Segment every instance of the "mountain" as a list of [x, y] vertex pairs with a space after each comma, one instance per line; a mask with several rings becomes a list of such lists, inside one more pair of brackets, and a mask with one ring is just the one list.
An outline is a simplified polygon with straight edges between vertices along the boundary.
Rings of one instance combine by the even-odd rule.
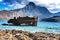
[[52, 15], [59, 16], [60, 16], [60, 12], [56, 13]]
[[52, 17], [43, 19], [40, 21], [49, 22], [60, 22], [60, 16], [54, 16]]
[[31, 2], [23, 8], [21, 9], [17, 9], [14, 11], [21, 10], [25, 13], [27, 13], [27, 12], [32, 15], [35, 16], [44, 17], [42, 18], [47, 17], [49, 17], [53, 14], [49, 12], [47, 8], [41, 6], [37, 6], [32, 2]]
[[55, 14], [50, 13], [47, 8], [40, 6], [34, 5], [36, 4], [32, 2], [28, 2], [30, 3], [23, 8], [11, 10], [7, 11], [7, 10], [0, 11], [0, 19], [9, 19], [14, 17], [14, 16], [18, 17], [19, 16], [38, 16], [40, 18], [38, 19], [48, 18], [54, 16]]

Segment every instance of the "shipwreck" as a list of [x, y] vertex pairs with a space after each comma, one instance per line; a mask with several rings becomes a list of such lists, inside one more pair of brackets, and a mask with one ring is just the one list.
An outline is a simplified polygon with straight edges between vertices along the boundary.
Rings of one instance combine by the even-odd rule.
[[8, 22], [8, 24], [16, 25], [20, 26], [19, 25], [31, 26], [37, 26], [38, 17], [37, 16], [31, 17], [25, 16], [27, 17], [22, 17], [18, 16], [20, 17], [15, 18], [17, 17], [12, 18], [14, 19], [9, 19]]

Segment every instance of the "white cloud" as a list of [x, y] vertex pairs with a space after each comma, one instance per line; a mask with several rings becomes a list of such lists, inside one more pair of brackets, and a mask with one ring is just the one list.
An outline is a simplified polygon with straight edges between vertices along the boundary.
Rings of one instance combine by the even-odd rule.
[[[47, 7], [48, 10], [53, 13], [60, 12], [60, 10], [57, 9], [60, 9], [60, 0], [28, 0], [34, 2], [35, 4], [40, 5]], [[55, 9], [57, 10], [54, 10]], [[55, 11], [52, 11], [53, 10]]]
[[5, 10], [9, 10], [6, 6], [5, 9]]
[[59, 4], [60, 2], [59, 0], [30, 0], [28, 1], [37, 2], [39, 4], [51, 4], [52, 3]]
[[[36, 5], [40, 5], [46, 7], [49, 11], [53, 13], [60, 12], [60, 0], [27, 0], [29, 1], [26, 0], [27, 1], [23, 0], [25, 1], [22, 0], [19, 4], [18, 2], [11, 4], [13, 5], [8, 5], [8, 6], [13, 8], [14, 9], [21, 8], [25, 7], [26, 4], [28, 4], [28, 2], [32, 2], [31, 1], [35, 3]], [[3, 0], [0, 0], [1, 1]], [[55, 9], [57, 10], [54, 10]], [[52, 10], [53, 10], [53, 11], [52, 12]]]
[[13, 9], [16, 9], [25, 7], [26, 5], [23, 4], [23, 5], [19, 3], [15, 2], [17, 3], [15, 3], [11, 5], [7, 5]]
[[9, 7], [13, 7], [14, 5], [13, 3], [12, 5], [8, 5]]
[[[55, 13], [60, 12], [60, 5], [56, 4], [58, 5], [50, 5], [50, 7], [48, 7], [48, 10], [53, 13]], [[53, 10], [53, 11], [52, 12], [52, 10]]]
[[14, 9], [21, 8], [22, 8], [26, 6], [18, 3], [17, 3], [15, 4], [14, 5]]
[[1, 0], [0, 0], [1, 3], [3, 1]]

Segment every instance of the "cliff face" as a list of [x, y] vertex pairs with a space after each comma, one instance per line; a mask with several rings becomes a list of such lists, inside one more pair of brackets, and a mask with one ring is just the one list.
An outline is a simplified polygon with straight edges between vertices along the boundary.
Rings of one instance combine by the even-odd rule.
[[42, 19], [41, 21], [50, 22], [60, 22], [60, 16], [54, 16], [54, 17]]

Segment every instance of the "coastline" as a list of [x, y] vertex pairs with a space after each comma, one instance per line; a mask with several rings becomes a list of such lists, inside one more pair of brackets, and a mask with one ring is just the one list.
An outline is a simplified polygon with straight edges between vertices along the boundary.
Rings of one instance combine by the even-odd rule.
[[32, 33], [27, 31], [17, 30], [0, 30], [0, 40], [60, 40], [60, 34], [47, 33], [42, 32], [38, 32]]

